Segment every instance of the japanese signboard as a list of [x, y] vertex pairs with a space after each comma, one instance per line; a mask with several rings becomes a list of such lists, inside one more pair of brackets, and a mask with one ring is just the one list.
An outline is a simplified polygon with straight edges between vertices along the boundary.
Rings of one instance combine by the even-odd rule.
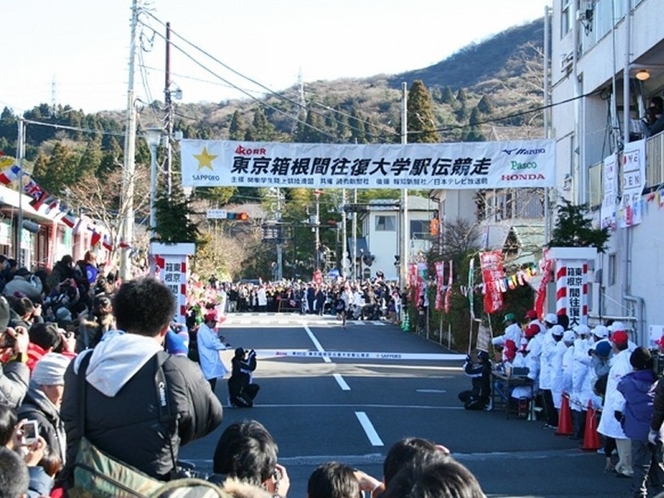
[[185, 187], [239, 186], [254, 187], [346, 188], [425, 189], [481, 189], [555, 186], [555, 146], [553, 140], [538, 140], [503, 142], [448, 143], [426, 144], [313, 144], [195, 140], [181, 140], [182, 180]]
[[616, 213], [618, 193], [617, 184], [617, 176], [618, 164], [616, 155], [614, 154], [604, 159], [603, 164], [604, 168], [603, 173], [603, 187], [604, 195], [600, 211], [600, 228], [610, 228], [612, 231], [616, 229], [617, 221]]
[[619, 226], [622, 228], [630, 227], [641, 223], [643, 211], [642, 200], [642, 195], [646, 180], [645, 175], [645, 139], [625, 144], [622, 156], [622, 173], [621, 177], [622, 187], [622, 195], [618, 217]]
[[499, 283], [505, 278], [505, 274], [503, 266], [503, 260], [501, 251], [491, 251], [480, 253], [480, 263], [485, 292], [484, 295], [484, 304], [485, 312], [489, 313], [493, 313], [500, 310], [503, 305], [502, 291]]
[[579, 260], [578, 261], [569, 260], [565, 261], [559, 261], [559, 266], [557, 272], [557, 314], [566, 314], [569, 318], [569, 327], [581, 324], [587, 324], [588, 313], [587, 302], [587, 262]]
[[156, 275], [172, 292], [174, 296], [176, 305], [176, 311], [174, 317], [174, 321], [178, 323], [185, 323], [186, 313], [186, 304], [188, 277], [188, 271], [187, 266], [188, 256], [194, 253], [195, 245], [190, 243], [185, 243], [169, 244], [152, 242], [150, 248], [150, 252], [155, 262]]

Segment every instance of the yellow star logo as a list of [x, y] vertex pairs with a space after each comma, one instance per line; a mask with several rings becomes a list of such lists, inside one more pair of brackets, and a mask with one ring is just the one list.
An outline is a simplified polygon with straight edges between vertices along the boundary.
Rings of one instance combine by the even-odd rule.
[[214, 171], [212, 164], [212, 162], [218, 155], [212, 155], [208, 152], [205, 146], [201, 154], [194, 154], [193, 156], [197, 159], [199, 164], [198, 171], [204, 168], [208, 168], [212, 171]]

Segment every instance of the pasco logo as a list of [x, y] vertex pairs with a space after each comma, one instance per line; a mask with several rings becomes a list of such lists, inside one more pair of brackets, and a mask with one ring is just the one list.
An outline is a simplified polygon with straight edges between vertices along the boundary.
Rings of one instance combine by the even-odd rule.
[[266, 148], [262, 147], [258, 148], [246, 148], [241, 145], [238, 145], [234, 152], [238, 155], [248, 156], [255, 155], [260, 155], [265, 156], [267, 152], [266, 153]]
[[515, 155], [513, 156], [526, 155], [537, 155], [546, 153], [546, 149], [542, 148], [534, 148], [530, 149], [524, 148], [514, 148], [510, 149], [503, 149], [502, 152], [510, 156]]
[[539, 167], [538, 166], [537, 162], [533, 161], [524, 162], [514, 161], [515, 160], [511, 161], [511, 170], [514, 171], [520, 171], [532, 169], [536, 169]]

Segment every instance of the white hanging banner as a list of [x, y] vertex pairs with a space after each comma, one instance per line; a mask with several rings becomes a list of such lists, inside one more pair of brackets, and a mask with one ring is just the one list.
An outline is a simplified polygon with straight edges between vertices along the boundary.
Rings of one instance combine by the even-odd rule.
[[497, 189], [526, 187], [531, 188], [555, 186], [555, 144], [553, 140], [419, 144], [320, 144], [181, 140], [182, 181], [184, 187], [243, 186], [250, 187], [350, 188], [419, 189], [443, 188], [448, 189]]
[[617, 181], [618, 164], [616, 155], [614, 154], [604, 159], [603, 164], [604, 168], [603, 175], [603, 185], [604, 195], [600, 211], [600, 228], [608, 228], [612, 231], [616, 230], [617, 222], [617, 200], [618, 196]]
[[630, 142], [625, 145], [622, 155], [622, 173], [621, 177], [622, 185], [622, 195], [618, 217], [619, 226], [622, 228], [630, 227], [641, 223], [643, 211], [642, 194], [645, 187], [646, 180], [645, 171], [645, 140], [638, 140], [640, 141]]

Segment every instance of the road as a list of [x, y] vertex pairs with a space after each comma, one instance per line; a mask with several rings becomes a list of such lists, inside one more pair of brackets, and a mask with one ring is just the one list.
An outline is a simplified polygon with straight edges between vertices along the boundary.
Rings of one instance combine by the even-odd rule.
[[[227, 340], [234, 347], [252, 348], [260, 352], [254, 379], [261, 387], [253, 409], [224, 408], [223, 424], [212, 434], [181, 449], [181, 458], [194, 462], [201, 471], [210, 472], [214, 448], [221, 432], [234, 421], [252, 418], [263, 423], [279, 444], [279, 462], [286, 466], [292, 482], [289, 498], [305, 497], [308, 476], [320, 463], [336, 460], [361, 469], [377, 477], [382, 477], [382, 462], [390, 446], [404, 436], [423, 437], [444, 445], [477, 476], [488, 497], [573, 497], [600, 496], [608, 498], [629, 496], [630, 481], [603, 472], [605, 456], [579, 450], [576, 442], [545, 429], [541, 421], [507, 418], [502, 411], [464, 411], [456, 395], [470, 386], [470, 380], [462, 373], [460, 360], [441, 361], [405, 359], [342, 358], [340, 353], [398, 353], [407, 358], [419, 355], [450, 353], [442, 347], [384, 322], [350, 322], [344, 331], [334, 318], [279, 314], [230, 315], [222, 327]], [[275, 351], [327, 351], [331, 356], [296, 357], [275, 355]], [[226, 381], [217, 383], [216, 393], [225, 405], [227, 400]], [[229, 366], [232, 351], [223, 353]]]

